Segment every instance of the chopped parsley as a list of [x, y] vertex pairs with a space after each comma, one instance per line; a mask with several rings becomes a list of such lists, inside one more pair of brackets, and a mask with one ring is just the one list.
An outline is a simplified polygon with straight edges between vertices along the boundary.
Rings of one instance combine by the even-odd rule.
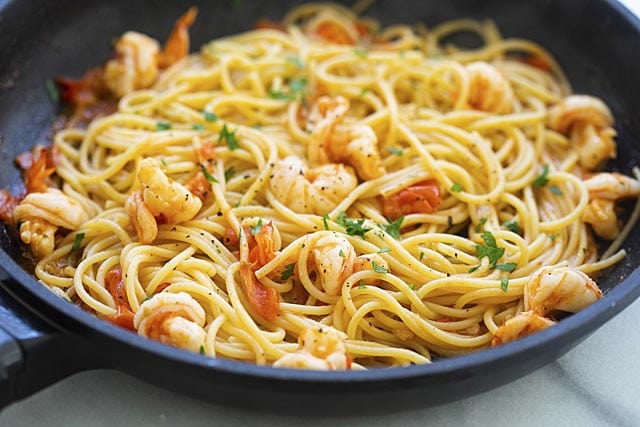
[[338, 255], [343, 258], [346, 257], [346, 255], [342, 249], [341, 248]]
[[209, 172], [203, 164], [201, 164], [201, 170], [205, 177], [208, 182], [213, 184], [214, 183], [218, 183], [218, 180], [209, 173]]
[[478, 258], [487, 257], [491, 265], [495, 268], [498, 261], [503, 255], [506, 249], [497, 247], [495, 238], [491, 232], [485, 230], [481, 236], [485, 244], [483, 245], [475, 245], [476, 249]]
[[374, 261], [371, 262], [373, 269], [376, 273], [380, 273], [385, 274], [389, 272], [387, 269], [379, 265]]
[[80, 248], [82, 242], [85, 236], [85, 233], [81, 232], [75, 235], [74, 241], [72, 246], [71, 251], [74, 251]]
[[219, 118], [216, 114], [205, 110], [204, 112], [203, 110], [203, 114], [205, 121], [210, 122], [216, 122]]
[[368, 88], [362, 88], [360, 92], [360, 96], [363, 96], [370, 92], [370, 89]]
[[286, 265], [284, 270], [281, 275], [280, 279], [283, 280], [287, 280], [293, 274], [295, 266], [295, 263], [291, 263]]
[[554, 235], [550, 235], [549, 238], [552, 242], [555, 241], [555, 240], [557, 236], [557, 234], [552, 234]]
[[233, 166], [229, 166], [229, 167], [225, 169], [224, 173], [225, 181], [229, 181], [235, 174], [236, 172]]
[[346, 218], [346, 212], [342, 211], [338, 216], [337, 221], [340, 226], [343, 227], [348, 235], [359, 236], [363, 239], [366, 239], [366, 233], [372, 230], [372, 228], [364, 226], [365, 219], [361, 218], [362, 219]]
[[239, 148], [239, 145], [236, 136], [236, 131], [230, 132], [225, 123], [219, 135], [218, 144], [224, 139], [228, 147], [232, 151]]
[[168, 166], [166, 160], [163, 158], [160, 160], [163, 167], [166, 168]]
[[553, 185], [549, 187], [549, 189], [553, 194], [558, 195], [563, 195], [563, 193], [561, 189], [555, 185]]
[[387, 247], [384, 247], [380, 249], [377, 253], [380, 254], [391, 252], [391, 249]]
[[393, 154], [397, 156], [402, 156], [403, 154], [403, 150], [399, 148], [390, 146], [391, 147], [387, 147], [387, 150]]
[[415, 289], [415, 285], [414, 284], [410, 284], [408, 285], [411, 290], [414, 290]]
[[169, 130], [172, 128], [172, 124], [167, 122], [161, 122], [163, 121], [156, 123], [156, 131], [162, 131]]
[[361, 58], [365, 58], [368, 56], [368, 52], [364, 50], [358, 49], [354, 49], [353, 52], [357, 57]]
[[422, 250], [419, 255], [419, 260], [422, 261], [424, 257], [424, 253]]
[[262, 230], [262, 226], [263, 222], [262, 223], [262, 218], [259, 218], [258, 223], [254, 226], [250, 227], [250, 234], [253, 235], [259, 234]]
[[48, 92], [49, 97], [52, 102], [57, 104], [59, 101], [59, 93], [57, 88], [54, 82], [50, 80], [49, 79], [46, 83], [46, 87]]
[[513, 272], [515, 269], [517, 265], [516, 263], [506, 263], [502, 264], [497, 264], [496, 263], [495, 268], [502, 271], [510, 272]]
[[204, 125], [200, 124], [193, 124], [192, 127], [193, 131], [194, 130], [200, 131], [205, 129]]
[[451, 191], [457, 193], [461, 192], [462, 190], [462, 186], [460, 183], [456, 182], [451, 186]]
[[277, 91], [272, 88], [269, 91], [269, 96], [275, 99], [292, 100], [301, 99], [304, 91], [308, 83], [307, 79], [303, 77], [304, 78], [296, 78], [289, 80], [288, 85], [288, 92]]
[[362, 278], [359, 282], [359, 286], [357, 286], [361, 289], [367, 288], [366, 287], [365, 283], [363, 279]]
[[404, 216], [400, 216], [397, 220], [390, 222], [387, 224], [382, 226], [387, 233], [393, 237], [397, 239], [400, 238], [400, 231], [404, 218]]
[[545, 165], [542, 172], [533, 182], [533, 186], [536, 187], [542, 187], [546, 186], [549, 181], [548, 176], [549, 171], [549, 167], [547, 163]]
[[472, 267], [467, 271], [470, 273], [472, 273], [479, 269], [480, 266], [479, 265], [477, 266]]
[[328, 214], [324, 214], [322, 218], [325, 230], [329, 230], [328, 220], [329, 218]]
[[507, 220], [509, 221], [505, 221], [502, 225], [509, 229], [511, 231], [515, 233], [520, 234], [521, 232], [521, 228], [515, 220]]
[[201, 355], [205, 355], [205, 350], [203, 345], [200, 345], [199, 350], [199, 354]]
[[502, 277], [501, 280], [501, 289], [505, 292], [507, 292], [509, 283], [509, 279], [506, 277]]
[[475, 232], [480, 232], [482, 228], [486, 223], [488, 219], [487, 217], [482, 217], [479, 222], [475, 227]]
[[286, 58], [286, 62], [287, 62], [293, 65], [297, 68], [299, 69], [303, 69], [304, 68], [304, 64], [303, 63], [299, 57], [290, 56]]

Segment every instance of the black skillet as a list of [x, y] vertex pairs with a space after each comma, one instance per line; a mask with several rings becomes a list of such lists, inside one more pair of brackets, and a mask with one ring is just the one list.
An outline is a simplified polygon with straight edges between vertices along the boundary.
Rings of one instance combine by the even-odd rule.
[[[433, 405], [473, 395], [521, 377], [560, 356], [633, 301], [640, 293], [640, 234], [637, 226], [625, 244], [629, 256], [598, 280], [606, 295], [599, 302], [549, 329], [515, 343], [423, 366], [356, 372], [312, 372], [274, 369], [195, 355], [147, 340], [97, 319], [53, 295], [21, 267], [21, 249], [13, 235], [0, 227], [0, 269], [5, 271], [0, 290], [0, 408], [79, 370], [103, 367], [118, 369], [171, 390], [211, 401], [281, 412], [322, 414], [388, 412], [404, 408]], [[12, 161], [17, 154], [30, 148], [45, 134], [59, 107], [50, 100], [44, 82], [58, 76], [80, 76], [84, 71], [105, 61], [111, 52], [111, 41], [126, 30], [135, 29], [164, 41], [177, 17], [191, 4], [199, 5], [200, 13], [191, 33], [194, 48], [213, 38], [251, 28], [259, 17], [281, 18], [295, 1], [208, 1], [178, 2], [114, 0], [100, 2], [29, 0], [0, 1], [0, 188], [21, 189], [19, 174]], [[545, 46], [557, 57], [571, 79], [577, 92], [588, 93], [604, 98], [617, 119], [619, 156], [613, 167], [627, 174], [640, 157], [637, 141], [640, 136], [640, 97], [636, 82], [640, 73], [640, 21], [613, 0], [517, 1], [456, 1], [377, 1], [367, 12], [386, 24], [422, 22], [431, 25], [457, 17], [493, 18], [505, 36], [530, 38]]]

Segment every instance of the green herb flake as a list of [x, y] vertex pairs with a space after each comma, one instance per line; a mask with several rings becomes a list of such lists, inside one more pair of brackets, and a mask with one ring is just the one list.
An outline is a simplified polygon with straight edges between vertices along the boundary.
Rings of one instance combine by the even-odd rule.
[[289, 279], [289, 277], [293, 274], [295, 266], [295, 263], [290, 263], [285, 266], [285, 270], [282, 273], [280, 279], [281, 280], [283, 281]]
[[359, 283], [358, 287], [361, 289], [367, 288], [366, 287], [365, 283], [363, 279], [362, 278], [359, 282]]
[[54, 103], [57, 104], [59, 101], [60, 96], [59, 95], [58, 89], [56, 85], [53, 81], [49, 80], [47, 81], [46, 82], [46, 86], [50, 100]]
[[391, 147], [387, 147], [387, 150], [391, 153], [397, 156], [402, 156], [403, 154], [403, 150], [399, 148], [390, 146]]
[[308, 82], [306, 78], [294, 78], [296, 79], [291, 79], [289, 82], [289, 88], [293, 95], [297, 96], [295, 97], [301, 96], [303, 91], [304, 91], [307, 86]]
[[488, 219], [487, 217], [482, 217], [479, 222], [475, 227], [475, 232], [480, 232], [482, 228], [486, 223]]
[[272, 88], [270, 88], [268, 93], [271, 98], [276, 99], [284, 100], [288, 100], [292, 99], [290, 95], [281, 91], [277, 91]]
[[384, 247], [380, 249], [377, 253], [380, 254], [387, 253], [391, 252], [391, 249], [387, 247]]
[[344, 258], [345, 256], [346, 258], [346, 255], [342, 249], [340, 249], [339, 254], [339, 256]]
[[480, 266], [480, 265], [472, 267], [467, 271], [470, 273], [472, 273], [478, 270]]
[[397, 239], [400, 238], [400, 230], [405, 216], [401, 216], [401, 217], [383, 226], [384, 229], [388, 234]]
[[204, 130], [205, 128], [203, 124], [193, 124], [192, 127], [193, 130], [200, 131]]
[[156, 131], [164, 131], [169, 130], [172, 128], [172, 124], [168, 122], [161, 122], [163, 121], [156, 123]]
[[205, 350], [203, 345], [202, 344], [199, 348], [199, 354], [201, 355], [205, 355]]
[[505, 221], [502, 225], [509, 229], [511, 231], [515, 233], [520, 234], [521, 232], [521, 228], [515, 220], [507, 220], [509, 221]]
[[366, 88], [361, 89], [360, 94], [361, 97], [364, 96], [371, 91], [370, 89], [365, 87]]
[[203, 114], [205, 121], [210, 122], [215, 122], [219, 120], [219, 118], [216, 114], [205, 110], [204, 112], [203, 110]]
[[168, 165], [165, 159], [163, 157], [160, 161], [163, 167], [166, 168]]
[[363, 239], [366, 239], [366, 233], [372, 230], [372, 228], [364, 226], [365, 219], [361, 218], [362, 219], [346, 218], [346, 212], [342, 211], [344, 212], [340, 212], [336, 221], [341, 227], [343, 227], [348, 235], [359, 236]]
[[356, 56], [363, 59], [367, 57], [368, 56], [368, 52], [365, 50], [358, 49], [354, 49], [353, 52]]
[[462, 186], [460, 183], [456, 182], [451, 186], [451, 189], [449, 189], [453, 192], [458, 193], [462, 191]]
[[505, 292], [507, 292], [509, 283], [509, 279], [506, 277], [502, 277], [501, 280], [501, 289]]
[[224, 173], [225, 181], [229, 181], [235, 174], [236, 172], [233, 166], [229, 166], [229, 167], [225, 169]]
[[293, 65], [300, 70], [304, 68], [304, 64], [299, 57], [290, 56], [286, 58], [286, 62], [289, 63]]
[[328, 222], [329, 218], [328, 214], [324, 214], [322, 218], [324, 227], [325, 230], [329, 230], [329, 227]]
[[549, 235], [549, 239], [553, 242], [557, 238], [557, 234], [552, 234], [554, 235]]
[[74, 241], [72, 246], [71, 251], [74, 251], [80, 248], [82, 242], [85, 236], [85, 233], [81, 232], [75, 235]]
[[389, 272], [387, 269], [379, 265], [374, 261], [371, 262], [374, 272], [379, 273], [385, 274]]
[[239, 144], [236, 137], [236, 131], [230, 132], [225, 123], [219, 135], [218, 144], [224, 139], [228, 147], [232, 151], [239, 148]]
[[411, 290], [414, 290], [415, 289], [415, 285], [414, 284], [410, 284], [408, 285]]
[[262, 223], [262, 218], [259, 218], [258, 223], [254, 226], [250, 227], [250, 233], [251, 235], [255, 235], [259, 234], [262, 230], [262, 226], [263, 222]]
[[478, 258], [487, 257], [491, 265], [495, 267], [495, 266], [499, 259], [504, 255], [505, 249], [497, 247], [495, 238], [491, 232], [485, 230], [481, 236], [485, 244], [483, 245], [476, 245], [476, 249]]
[[419, 255], [419, 260], [422, 261], [424, 257], [424, 253], [422, 250]]
[[546, 164], [545, 165], [542, 172], [533, 182], [533, 186], [536, 187], [542, 187], [546, 186], [549, 181], [548, 176], [549, 170], [549, 166], [550, 165]]
[[497, 264], [496, 263], [495, 268], [502, 271], [510, 272], [513, 272], [515, 269], [517, 265], [516, 263], [506, 263], [502, 264]]
[[213, 184], [214, 183], [219, 183], [219, 182], [216, 178], [212, 176], [206, 168], [205, 165], [201, 164], [201, 170], [205, 177], [208, 182]]
[[553, 194], [561, 196], [563, 193], [561, 189], [555, 185], [553, 185], [549, 187], [549, 189]]

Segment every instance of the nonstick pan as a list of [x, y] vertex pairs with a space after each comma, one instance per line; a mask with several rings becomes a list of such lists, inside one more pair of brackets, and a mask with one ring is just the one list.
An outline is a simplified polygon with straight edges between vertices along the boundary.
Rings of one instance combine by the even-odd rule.
[[[542, 332], [510, 344], [422, 366], [354, 372], [312, 372], [270, 368], [196, 355], [150, 341], [100, 320], [55, 296], [34, 279], [21, 256], [23, 249], [11, 231], [0, 227], [0, 267], [6, 274], [1, 277], [0, 302], [0, 405], [4, 406], [77, 371], [101, 367], [114, 368], [169, 389], [206, 400], [285, 413], [314, 413], [323, 414], [389, 412], [411, 407], [428, 406], [469, 396], [519, 378], [560, 356], [633, 301], [640, 293], [640, 230], [637, 226], [624, 244], [629, 256], [598, 279], [605, 296], [597, 303]], [[192, 3], [201, 10], [191, 34], [194, 48], [213, 38], [251, 28], [261, 16], [277, 20], [298, 1], [221, 1], [165, 2], [157, 0], [114, 0], [97, 2], [36, 0], [0, 1], [0, 187], [20, 191], [21, 179], [12, 159], [45, 138], [60, 107], [49, 99], [45, 83], [59, 75], [78, 77], [86, 70], [104, 62], [111, 53], [111, 41], [127, 30], [138, 30], [164, 41], [174, 21]], [[602, 98], [609, 105], [617, 120], [618, 159], [611, 166], [627, 175], [640, 160], [640, 99], [637, 82], [640, 75], [640, 21], [613, 0], [544, 0], [532, 2], [475, 0], [426, 1], [376, 1], [366, 12], [386, 24], [424, 22], [427, 26], [458, 17], [493, 18], [505, 36], [529, 38], [548, 48], [564, 67], [578, 93], [588, 93]]]

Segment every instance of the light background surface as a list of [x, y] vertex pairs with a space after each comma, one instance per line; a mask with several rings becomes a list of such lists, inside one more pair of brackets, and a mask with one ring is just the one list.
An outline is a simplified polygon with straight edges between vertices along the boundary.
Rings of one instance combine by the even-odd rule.
[[[138, 427], [155, 426], [301, 426], [309, 427], [322, 425], [343, 426], [423, 426], [427, 425], [450, 426], [538, 426], [543, 425], [640, 426], [640, 299], [602, 327], [584, 342], [555, 362], [515, 382], [477, 396], [437, 407], [373, 417], [317, 419], [258, 413], [206, 403], [153, 386], [116, 371], [105, 370], [80, 373], [7, 408], [0, 415], [0, 426], [31, 427], [43, 426], [52, 427], [94, 426], [99, 427], [134, 426]], [[640, 16], [640, 0], [623, 0], [629, 9]]]

